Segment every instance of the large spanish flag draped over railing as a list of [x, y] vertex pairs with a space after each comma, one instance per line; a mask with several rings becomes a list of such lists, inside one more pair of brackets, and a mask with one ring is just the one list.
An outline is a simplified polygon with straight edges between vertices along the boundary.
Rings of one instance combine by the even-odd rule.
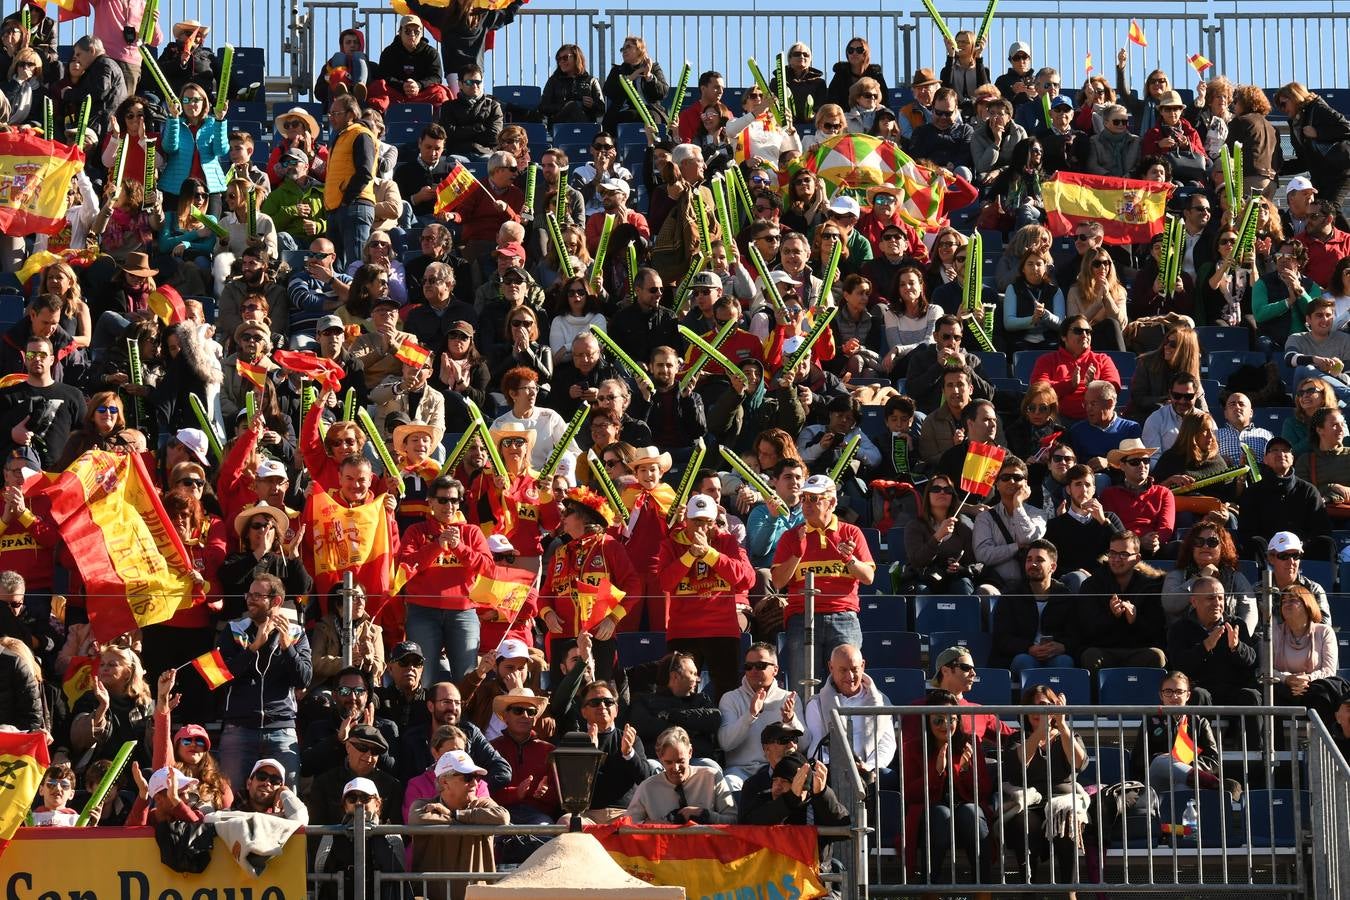
[[649, 832], [619, 834], [617, 828], [628, 823], [625, 819], [617, 823], [587, 828], [617, 863], [635, 877], [655, 885], [684, 887], [689, 898], [773, 898], [809, 900], [827, 895], [818, 875], [818, 849], [816, 828], [809, 826], [713, 826], [723, 833], [715, 836], [682, 834], [676, 826], [652, 825]]
[[395, 589], [394, 573], [396, 559], [395, 548], [390, 536], [383, 494], [360, 506], [345, 507], [325, 492], [317, 492], [309, 498], [306, 516], [312, 523], [315, 593], [324, 598], [341, 580], [343, 573], [351, 570], [357, 583], [365, 587], [373, 612]]
[[0, 233], [15, 235], [35, 233], [56, 234], [65, 224], [71, 180], [85, 166], [84, 154], [79, 148], [44, 139], [33, 132], [0, 132]]
[[50, 761], [45, 733], [2, 733], [0, 737], [0, 856], [25, 820]]
[[1170, 184], [1107, 176], [1060, 171], [1042, 185], [1042, 200], [1047, 213], [1047, 225], [1055, 236], [1071, 235], [1078, 225], [1087, 221], [1099, 221], [1104, 229], [1104, 242], [1110, 244], [1145, 244], [1161, 231]]
[[34, 493], [31, 504], [35, 514], [52, 520], [84, 580], [90, 621], [96, 639], [106, 642], [136, 628], [166, 621], [204, 596], [189, 576], [188, 555], [177, 530], [170, 524], [157, 490], [140, 456], [91, 451], [79, 458], [50, 484]]

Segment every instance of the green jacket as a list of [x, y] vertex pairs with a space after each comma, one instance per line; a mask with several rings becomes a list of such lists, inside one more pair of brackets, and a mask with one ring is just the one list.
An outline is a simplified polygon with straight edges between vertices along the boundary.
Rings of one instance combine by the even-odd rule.
[[[324, 212], [324, 196], [322, 186], [312, 179], [306, 179], [304, 188], [289, 178], [284, 180], [265, 197], [260, 206], [261, 211], [271, 217], [278, 232], [285, 232], [294, 236], [301, 247], [307, 247], [310, 241], [326, 233], [327, 224]], [[308, 201], [314, 214], [308, 217], [318, 225], [314, 235], [306, 234], [303, 225], [304, 220], [297, 212], [298, 204]]]

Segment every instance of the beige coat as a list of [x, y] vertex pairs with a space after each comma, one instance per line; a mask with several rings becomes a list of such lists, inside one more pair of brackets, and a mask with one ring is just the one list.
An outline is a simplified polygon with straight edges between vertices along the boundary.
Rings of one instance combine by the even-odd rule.
[[[411, 872], [495, 872], [493, 838], [489, 835], [462, 835], [448, 828], [446, 834], [433, 836], [418, 835], [413, 843]], [[415, 801], [409, 813], [409, 825], [462, 824], [497, 826], [511, 824], [508, 810], [488, 798], [470, 798], [466, 808], [459, 810], [454, 817], [442, 813], [437, 809], [428, 810], [428, 806], [442, 807], [438, 797]], [[454, 882], [428, 882], [427, 900], [463, 900], [467, 886], [464, 881]]]
[[[321, 618], [309, 635], [313, 671], [310, 687], [311, 691], [324, 687], [342, 668], [342, 650], [338, 618], [329, 614]], [[378, 684], [383, 676], [385, 665], [382, 628], [367, 618], [357, 620], [353, 640], [353, 664], [370, 672], [372, 681]]]

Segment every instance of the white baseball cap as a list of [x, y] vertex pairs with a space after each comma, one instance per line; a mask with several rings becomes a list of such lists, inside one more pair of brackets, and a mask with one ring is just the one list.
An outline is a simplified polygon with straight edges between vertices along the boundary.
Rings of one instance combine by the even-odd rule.
[[194, 428], [182, 428], [175, 433], [175, 438], [192, 453], [203, 466], [209, 465], [208, 456], [208, 443], [206, 435], [202, 430]]
[[783, 352], [785, 356], [789, 356], [797, 351], [801, 346], [804, 341], [803, 337], [799, 335], [795, 335], [785, 340], [783, 346]]
[[377, 785], [371, 780], [365, 777], [357, 777], [348, 781], [344, 786], [342, 792], [342, 796], [354, 791], [358, 791], [371, 796], [379, 797], [380, 795]]
[[443, 754], [436, 763], [434, 774], [436, 778], [449, 773], [486, 775], [487, 771], [476, 764], [465, 750], [450, 750]]
[[1031, 49], [1027, 43], [1019, 41], [1012, 43], [1007, 54], [1009, 61], [1019, 53], [1024, 53], [1031, 56]]
[[1268, 552], [1275, 554], [1291, 551], [1303, 552], [1304, 547], [1300, 537], [1292, 532], [1282, 531], [1274, 534], [1268, 544]]
[[1308, 177], [1299, 175], [1290, 180], [1286, 187], [1285, 194], [1286, 198], [1293, 192], [1305, 190], [1313, 190], [1316, 194], [1316, 188]]
[[807, 479], [802, 488], [803, 493], [818, 494], [823, 494], [833, 492], [837, 489], [834, 481], [825, 475], [813, 475]]
[[691, 496], [686, 505], [685, 512], [686, 519], [701, 519], [716, 520], [718, 511], [718, 505], [712, 498], [706, 495], [696, 494]]
[[788, 273], [781, 270], [774, 270], [770, 272], [770, 279], [776, 284], [790, 284], [795, 286], [799, 286], [803, 283], [801, 281], [793, 278]]
[[249, 776], [251, 779], [261, 768], [272, 768], [285, 779], [287, 773], [285, 768], [281, 762], [273, 758], [262, 758], [255, 763], [250, 771]]
[[283, 464], [275, 459], [265, 458], [259, 462], [255, 475], [255, 479], [263, 479], [275, 477], [284, 478], [288, 478], [287, 472]]
[[515, 553], [516, 549], [505, 535], [497, 533], [489, 536], [487, 540], [489, 552], [496, 554]]
[[496, 651], [496, 657], [498, 661], [505, 659], [530, 659], [529, 649], [525, 643], [517, 639], [511, 638], [501, 642]]
[[828, 207], [829, 212], [839, 215], [851, 215], [856, 217], [860, 216], [861, 212], [859, 203], [851, 197], [846, 195], [841, 195], [835, 197], [830, 203]]
[[152, 798], [167, 789], [170, 777], [175, 777], [176, 787], [180, 791], [198, 783], [197, 779], [191, 778], [176, 768], [165, 767], [157, 770], [153, 773], [147, 783], [147, 793]]

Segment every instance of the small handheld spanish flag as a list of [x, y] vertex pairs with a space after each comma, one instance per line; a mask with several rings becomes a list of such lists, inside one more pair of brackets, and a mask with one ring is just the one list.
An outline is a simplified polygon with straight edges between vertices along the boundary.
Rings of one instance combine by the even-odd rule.
[[1188, 765], [1192, 765], [1197, 757], [1196, 746], [1190, 733], [1188, 717], [1183, 716], [1180, 721], [1171, 751], [1172, 758], [1178, 762]]
[[1006, 449], [993, 445], [971, 441], [963, 464], [960, 488], [971, 495], [985, 497], [993, 487], [997, 473], [1007, 453]]
[[431, 356], [430, 351], [410, 339], [405, 339], [398, 347], [395, 352], [395, 357], [406, 365], [420, 368], [426, 365]]
[[267, 369], [260, 365], [238, 358], [236, 362], [236, 369], [239, 376], [253, 384], [255, 388], [260, 389], [264, 388], [267, 378]]
[[1197, 73], [1203, 75], [1206, 69], [1213, 67], [1213, 62], [1198, 52], [1188, 56], [1188, 62]]
[[1085, 58], [1085, 73], [1090, 77], [1094, 71], [1094, 66], [1093, 57], [1091, 51], [1088, 51]]
[[219, 650], [214, 649], [192, 660], [191, 664], [212, 691], [234, 679]]
[[457, 163], [438, 186], [434, 210], [436, 215], [452, 211], [467, 200], [475, 188], [481, 187], [475, 177], [461, 163]]
[[1141, 47], [1147, 47], [1148, 43], [1145, 36], [1142, 28], [1136, 21], [1132, 19], [1129, 26], [1128, 37], [1130, 42]]

